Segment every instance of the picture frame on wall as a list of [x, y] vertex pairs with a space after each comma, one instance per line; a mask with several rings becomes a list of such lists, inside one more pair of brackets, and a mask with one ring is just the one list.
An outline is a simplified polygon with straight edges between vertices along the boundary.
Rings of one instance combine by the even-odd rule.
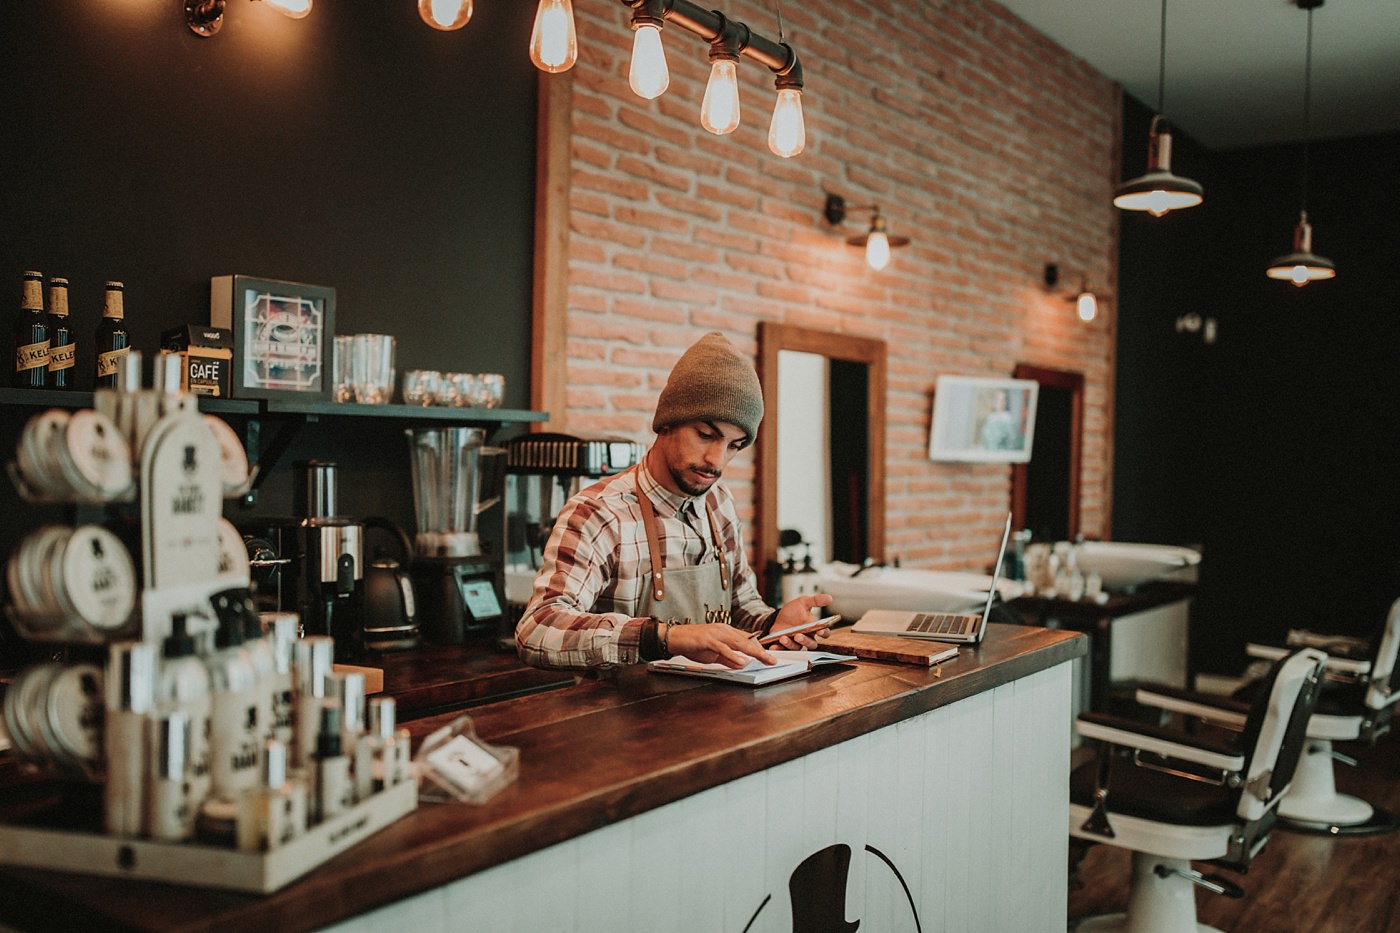
[[234, 349], [231, 396], [237, 398], [294, 398], [311, 402], [330, 398], [336, 295], [335, 288], [242, 275], [226, 275], [211, 277], [211, 325], [228, 328], [233, 333]]
[[1039, 384], [1033, 380], [956, 376], [940, 376], [936, 383], [930, 436], [929, 459], [937, 461], [1026, 463], [1031, 459]]

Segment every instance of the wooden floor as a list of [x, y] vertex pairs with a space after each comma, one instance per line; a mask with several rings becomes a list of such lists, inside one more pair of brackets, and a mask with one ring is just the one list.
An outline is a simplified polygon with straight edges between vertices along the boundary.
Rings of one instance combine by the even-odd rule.
[[[1197, 890], [1198, 921], [1231, 933], [1400, 933], [1400, 832], [1364, 837], [1325, 837], [1276, 829], [1245, 875], [1218, 870], [1245, 888], [1244, 899], [1232, 899]], [[1400, 813], [1400, 733], [1383, 737], [1375, 747], [1340, 743], [1337, 750], [1361, 759], [1359, 767], [1336, 766], [1338, 792], [1356, 795], [1393, 813]], [[1126, 908], [1130, 868], [1129, 853], [1110, 845], [1092, 846], [1079, 873], [1080, 887], [1069, 892], [1069, 915], [1072, 920], [1101, 913], [1120, 912]], [[1209, 873], [1212, 867], [1198, 863], [1195, 867]]]

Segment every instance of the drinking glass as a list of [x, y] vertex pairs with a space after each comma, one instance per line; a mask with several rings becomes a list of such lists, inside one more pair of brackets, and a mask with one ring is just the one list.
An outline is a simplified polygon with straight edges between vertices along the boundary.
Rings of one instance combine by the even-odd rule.
[[435, 404], [438, 401], [442, 377], [438, 371], [413, 369], [405, 372], [402, 386], [403, 400], [406, 404], [428, 406]]
[[443, 380], [452, 383], [454, 394], [451, 402], [454, 407], [471, 407], [477, 405], [478, 389], [478, 384], [475, 374], [467, 373], [446, 373]]
[[385, 404], [390, 401], [395, 383], [395, 338], [389, 335], [379, 334], [358, 334], [353, 336], [352, 351], [352, 380], [356, 401], [365, 404]]
[[337, 402], [353, 402], [355, 395], [352, 376], [352, 349], [353, 337], [349, 335], [339, 335], [334, 338], [333, 377], [333, 400]]
[[498, 408], [504, 403], [505, 380], [503, 375], [492, 373], [476, 374], [479, 385], [478, 398], [478, 404], [486, 408]]

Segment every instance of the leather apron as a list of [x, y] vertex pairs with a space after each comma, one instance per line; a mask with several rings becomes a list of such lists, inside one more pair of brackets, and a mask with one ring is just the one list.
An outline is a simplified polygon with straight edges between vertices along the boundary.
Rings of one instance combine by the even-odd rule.
[[731, 600], [729, 570], [715, 514], [707, 501], [705, 505], [711, 545], [718, 559], [703, 562], [697, 565], [665, 568], [658, 533], [659, 524], [654, 505], [638, 483], [637, 490], [647, 539], [651, 570], [643, 575], [640, 614], [672, 624], [713, 623], [729, 624], [731, 620]]

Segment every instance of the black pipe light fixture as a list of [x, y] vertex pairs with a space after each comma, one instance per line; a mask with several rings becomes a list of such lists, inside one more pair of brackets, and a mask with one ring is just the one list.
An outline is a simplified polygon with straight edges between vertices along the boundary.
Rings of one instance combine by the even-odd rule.
[[1117, 188], [1113, 202], [1120, 209], [1147, 212], [1153, 216], [1161, 216], [1171, 211], [1196, 206], [1203, 202], [1203, 187], [1194, 180], [1173, 174], [1171, 170], [1171, 128], [1164, 116], [1165, 57], [1166, 43], [1166, 0], [1162, 0], [1161, 11], [1158, 94], [1157, 109], [1149, 128], [1148, 159], [1147, 171], [1143, 175], [1125, 182]]
[[633, 53], [629, 67], [629, 83], [634, 92], [645, 99], [656, 99], [669, 88], [669, 72], [660, 33], [667, 24], [674, 24], [708, 42], [711, 71], [702, 102], [700, 118], [703, 128], [719, 136], [732, 132], [741, 122], [736, 66], [742, 58], [750, 58], [772, 71], [777, 98], [769, 126], [768, 143], [771, 152], [787, 159], [800, 154], [806, 145], [805, 123], [801, 101], [803, 78], [801, 63], [792, 47], [783, 40], [780, 7], [778, 14], [779, 38], [775, 41], [752, 31], [748, 25], [685, 0], [620, 0], [632, 10], [631, 25], [634, 31]]
[[1292, 252], [1274, 259], [1266, 271], [1268, 278], [1291, 282], [1300, 288], [1309, 282], [1334, 278], [1337, 273], [1333, 261], [1312, 253], [1312, 230], [1306, 208], [1309, 142], [1310, 138], [1310, 85], [1312, 42], [1312, 24], [1313, 10], [1323, 4], [1324, 0], [1296, 0], [1296, 5], [1307, 12], [1307, 32], [1305, 66], [1303, 119], [1303, 150], [1300, 219], [1294, 231]]
[[849, 210], [868, 210], [872, 212], [870, 227], [866, 233], [846, 237], [846, 244], [864, 249], [867, 264], [872, 270], [879, 271], [887, 267], [891, 259], [891, 249], [907, 246], [911, 242], [908, 237], [889, 234], [886, 221], [877, 204], [857, 206], [848, 206], [843, 196], [827, 193], [823, 213], [826, 222], [833, 227], [842, 225]]
[[[207, 38], [216, 34], [221, 30], [227, 0], [182, 0], [184, 19], [189, 29], [197, 35]], [[292, 19], [302, 19], [310, 14], [314, 0], [263, 0], [267, 6]]]

